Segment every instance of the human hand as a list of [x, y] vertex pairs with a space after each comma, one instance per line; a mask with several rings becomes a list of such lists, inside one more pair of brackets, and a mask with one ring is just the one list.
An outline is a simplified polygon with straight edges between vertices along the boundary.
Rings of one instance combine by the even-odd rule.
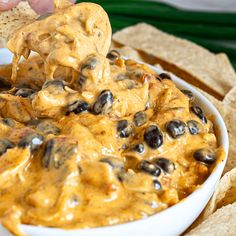
[[[32, 9], [36, 11], [36, 13], [40, 14], [40, 15], [48, 12], [52, 12], [54, 7], [54, 0], [28, 0], [29, 3], [32, 8]], [[21, 0], [0, 0], [0, 11], [3, 11], [8, 10], [16, 6]], [[75, 0], [69, 0], [73, 3], [75, 3]]]

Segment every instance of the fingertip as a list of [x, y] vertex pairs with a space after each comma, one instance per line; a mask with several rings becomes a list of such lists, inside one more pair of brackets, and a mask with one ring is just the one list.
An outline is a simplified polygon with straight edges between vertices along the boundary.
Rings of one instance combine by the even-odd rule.
[[17, 5], [20, 1], [21, 0], [0, 0], [0, 11], [5, 11], [9, 10]]

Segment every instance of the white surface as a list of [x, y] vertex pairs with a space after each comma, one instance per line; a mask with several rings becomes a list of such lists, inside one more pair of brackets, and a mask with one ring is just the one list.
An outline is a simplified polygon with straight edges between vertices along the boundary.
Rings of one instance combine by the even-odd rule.
[[180, 8], [190, 10], [209, 11], [214, 11], [223, 12], [221, 11], [228, 12], [236, 12], [236, 0], [156, 0], [156, 1], [168, 3]]
[[[221, 175], [227, 159], [220, 163], [209, 177], [200, 188], [179, 203], [159, 213], [144, 219], [128, 223], [113, 226], [82, 230], [75, 230], [67, 231], [59, 229], [22, 225], [22, 229], [30, 236], [133, 236], [131, 235], [140, 236], [172, 236], [179, 235], [187, 229], [197, 217], [203, 209], [210, 198]], [[174, 75], [171, 77], [179, 88], [191, 90], [194, 94], [197, 102], [208, 114], [212, 114], [216, 117], [215, 124], [219, 129], [220, 133], [219, 142], [224, 148], [227, 155], [228, 153], [228, 137], [226, 128], [222, 118], [214, 106], [202, 95], [191, 86]], [[10, 234], [0, 225], [0, 236], [9, 236]], [[157, 73], [163, 72], [162, 70], [152, 67]], [[10, 54], [6, 54], [5, 60], [9, 59]], [[2, 52], [0, 48], [0, 56]], [[1, 63], [1, 56], [0, 61]]]
[[10, 52], [9, 54], [9, 50], [5, 48], [1, 48], [0, 51], [0, 65], [9, 64], [11, 63], [13, 56]]

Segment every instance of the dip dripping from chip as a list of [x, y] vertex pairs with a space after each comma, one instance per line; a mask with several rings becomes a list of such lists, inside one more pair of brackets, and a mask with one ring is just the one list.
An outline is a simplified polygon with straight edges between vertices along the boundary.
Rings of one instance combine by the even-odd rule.
[[61, 66], [72, 68], [75, 71], [79, 71], [81, 61], [90, 55], [94, 54], [106, 57], [110, 46], [111, 38], [111, 28], [108, 16], [104, 10], [99, 5], [91, 3], [81, 3], [73, 6], [64, 0], [56, 0], [55, 5], [56, 9], [55, 13], [30, 24], [22, 27], [14, 32], [7, 43], [8, 48], [14, 53], [12, 72], [12, 82], [16, 81], [18, 63], [22, 55], [26, 60], [29, 56], [31, 51], [38, 53], [44, 61], [44, 67], [47, 80], [48, 79], [53, 79], [54, 73], [57, 68]]

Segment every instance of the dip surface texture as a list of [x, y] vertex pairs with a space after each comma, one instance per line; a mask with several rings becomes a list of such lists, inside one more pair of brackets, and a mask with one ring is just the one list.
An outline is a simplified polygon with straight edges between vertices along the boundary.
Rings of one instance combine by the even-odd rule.
[[[117, 224], [142, 218], [151, 215], [177, 203], [198, 188], [208, 177], [222, 153], [222, 149], [218, 146], [212, 122], [194, 102], [194, 97], [190, 91], [180, 91], [172, 81], [169, 74], [163, 73], [158, 75], [145, 65], [122, 59], [116, 51], [109, 52], [111, 30], [109, 21], [103, 9], [95, 4], [83, 3], [57, 10], [55, 14], [18, 30], [9, 41], [8, 46], [15, 54], [11, 89], [1, 88], [0, 99], [0, 216], [4, 225], [15, 234], [21, 235], [16, 225], [22, 223], [67, 228], [86, 228]], [[27, 56], [31, 50], [36, 51], [40, 56], [32, 57], [18, 65], [18, 61], [21, 55]], [[0, 75], [9, 79], [11, 67], [0, 68]]]

